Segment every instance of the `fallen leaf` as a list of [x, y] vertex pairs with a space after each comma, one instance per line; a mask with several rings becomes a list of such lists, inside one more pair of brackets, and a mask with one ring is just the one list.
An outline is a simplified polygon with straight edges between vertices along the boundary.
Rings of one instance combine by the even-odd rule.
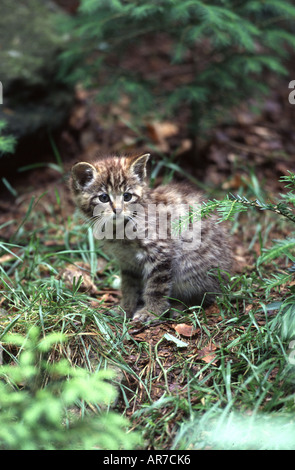
[[190, 337], [197, 333], [198, 330], [193, 327], [192, 325], [188, 325], [184, 323], [180, 323], [182, 324], [173, 325], [173, 327], [175, 331], [183, 336]]
[[178, 156], [186, 152], [187, 152], [192, 149], [193, 144], [191, 139], [182, 139], [179, 146], [175, 152], [175, 156]]
[[77, 283], [80, 277], [82, 280], [78, 290], [83, 292], [87, 292], [93, 295], [97, 294], [98, 291], [89, 274], [83, 270], [76, 267], [76, 266], [69, 265], [61, 271], [58, 277], [64, 280], [67, 287], [71, 289], [73, 287], [73, 283]]
[[201, 350], [199, 351], [198, 356], [201, 360], [207, 363], [213, 362], [212, 363], [212, 364], [217, 365], [217, 363], [214, 359], [218, 356], [213, 352], [217, 349], [216, 345], [215, 345], [210, 342], [210, 343]]
[[178, 347], [187, 347], [188, 345], [189, 344], [180, 340], [174, 336], [168, 333], [164, 334], [163, 337], [169, 341], [174, 342], [177, 346]]
[[230, 180], [226, 181], [222, 184], [222, 189], [226, 190], [233, 189], [238, 189], [242, 187], [246, 188], [246, 184], [245, 180], [243, 180], [240, 174], [236, 173]]
[[102, 274], [108, 263], [108, 262], [105, 258], [99, 257], [98, 256], [97, 263], [97, 272], [100, 274]]
[[248, 304], [250, 305], [247, 305], [245, 309], [245, 313], [249, 313], [252, 308], [253, 308], [253, 304]]
[[216, 304], [218, 303], [214, 303], [212, 304], [207, 308], [206, 309], [206, 315], [216, 314], [220, 313], [220, 309], [218, 305]]
[[81, 130], [86, 123], [87, 121], [87, 109], [85, 105], [83, 104], [79, 104], [74, 107], [74, 108], [69, 119], [69, 126], [76, 130]]
[[147, 124], [147, 129], [150, 137], [153, 142], [157, 145], [159, 149], [165, 152], [169, 150], [169, 146], [166, 140], [168, 138], [178, 134], [179, 130], [178, 126], [176, 124], [166, 121], [164, 122], [154, 121]]
[[15, 258], [16, 257], [10, 254], [6, 254], [0, 257], [0, 264], [3, 263], [7, 262], [8, 261], [14, 260]]
[[[146, 333], [138, 333], [133, 336], [136, 341], [147, 342], [147, 337]], [[131, 333], [132, 335], [132, 332]]]
[[101, 302], [110, 303], [114, 304], [113, 303], [117, 302], [117, 300], [114, 296], [109, 293], [105, 293], [105, 295], [104, 293], [100, 299]]
[[252, 132], [257, 135], [263, 137], [272, 137], [277, 136], [277, 132], [276, 132], [272, 129], [266, 127], [260, 126], [252, 126], [251, 129]]

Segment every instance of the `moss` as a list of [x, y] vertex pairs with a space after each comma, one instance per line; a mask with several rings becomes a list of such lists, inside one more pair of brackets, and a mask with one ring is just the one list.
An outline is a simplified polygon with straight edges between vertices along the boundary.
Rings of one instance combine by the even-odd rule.
[[31, 136], [40, 131], [49, 129], [53, 130], [61, 125], [67, 115], [73, 96], [72, 89], [57, 79], [59, 52], [65, 48], [66, 42], [58, 33], [56, 28], [57, 18], [62, 14], [53, 10], [54, 5], [50, 2], [35, 0], [23, 0], [12, 5], [9, 0], [1, 0], [0, 29], [0, 54], [1, 72], [0, 77], [3, 87], [3, 104], [0, 108], [0, 119], [7, 121], [7, 131], [13, 134], [18, 138], [25, 136]]
[[21, 2], [17, 2], [12, 6], [11, 1], [7, 0], [1, 0], [0, 29], [0, 45], [1, 79], [5, 93], [5, 87], [10, 85], [13, 80], [23, 80], [27, 81], [31, 84], [39, 84], [44, 82], [44, 78], [39, 72], [46, 64], [50, 65], [50, 63], [55, 57], [63, 42], [55, 30], [55, 19], [56, 13], [50, 12], [45, 2], [41, 2], [37, 0], [25, 0]]

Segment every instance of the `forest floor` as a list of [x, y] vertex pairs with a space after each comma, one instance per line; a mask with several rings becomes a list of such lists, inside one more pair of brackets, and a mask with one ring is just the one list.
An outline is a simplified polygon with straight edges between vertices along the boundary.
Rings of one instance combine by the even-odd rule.
[[[218, 126], [212, 130], [199, 155], [194, 155], [185, 131], [185, 123], [176, 116], [166, 122], [152, 121], [143, 123], [139, 131], [129, 124], [128, 99], [109, 107], [99, 105], [93, 100], [94, 93], [77, 86], [76, 100], [67, 124], [55, 142], [56, 150], [40, 156], [40, 165], [8, 178], [8, 187], [0, 194], [1, 264], [6, 275], [0, 281], [0, 311], [3, 331], [24, 331], [29, 324], [40, 324], [44, 333], [61, 328], [71, 337], [70, 345], [59, 352], [73, 363], [90, 368], [114, 366], [118, 374], [119, 398], [115, 408], [131, 418], [133, 427], [145, 428], [146, 448], [168, 448], [180, 446], [177, 436], [182, 425], [196, 413], [204, 412], [217, 403], [221, 408], [228, 405], [249, 411], [257, 408], [268, 411], [278, 410], [294, 392], [292, 384], [285, 380], [287, 345], [282, 359], [278, 340], [274, 340], [270, 321], [275, 311], [265, 307], [283, 299], [288, 286], [266, 293], [263, 279], [289, 266], [285, 259], [257, 270], [257, 259], [273, 239], [283, 239], [291, 235], [292, 225], [273, 214], [252, 210], [237, 216], [230, 226], [235, 263], [232, 280], [225, 288], [224, 297], [206, 310], [195, 308], [190, 315], [176, 320], [160, 320], [151, 325], [135, 325], [123, 318], [118, 318], [112, 309], [120, 299], [117, 270], [98, 248], [94, 254], [94, 242], [86, 224], [82, 224], [75, 210], [67, 184], [70, 167], [76, 161], [89, 160], [99, 154], [150, 151], [152, 155], [151, 171], [157, 183], [172, 177], [181, 180], [188, 177], [204, 191], [204, 198], [222, 198], [229, 193], [244, 195], [248, 198], [274, 202], [285, 189], [278, 179], [290, 171], [295, 172], [295, 157], [294, 108], [287, 102], [288, 89], [279, 88], [269, 95], [256, 114], [244, 106], [234, 111], [232, 123]], [[74, 280], [81, 276], [82, 285], [76, 290]], [[195, 445], [186, 438], [184, 446]], [[171, 166], [169, 158], [171, 154], [176, 155]], [[9, 349], [2, 357], [9, 361]]]

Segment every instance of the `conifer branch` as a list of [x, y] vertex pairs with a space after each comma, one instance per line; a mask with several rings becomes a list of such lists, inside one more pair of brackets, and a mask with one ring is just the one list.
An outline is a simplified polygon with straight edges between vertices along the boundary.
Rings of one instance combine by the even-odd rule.
[[249, 201], [246, 197], [242, 197], [238, 195], [236, 197], [232, 194], [230, 194], [230, 198], [237, 201], [241, 204], [247, 207], [253, 207], [257, 208], [261, 210], [269, 210], [278, 214], [282, 215], [290, 220], [294, 223], [295, 223], [295, 214], [289, 209], [285, 203], [280, 202], [277, 204], [267, 203], [269, 204], [262, 203], [257, 199], [253, 201]]

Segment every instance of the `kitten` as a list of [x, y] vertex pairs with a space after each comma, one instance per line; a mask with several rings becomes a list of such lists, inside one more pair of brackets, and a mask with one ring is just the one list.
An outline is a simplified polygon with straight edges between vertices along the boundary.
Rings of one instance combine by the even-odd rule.
[[[84, 162], [75, 164], [72, 169], [71, 188], [75, 202], [84, 215], [95, 221], [94, 232], [97, 238], [102, 239], [104, 250], [116, 257], [121, 271], [122, 307], [128, 316], [138, 321], [145, 322], [168, 311], [171, 305], [170, 299], [178, 299], [187, 306], [210, 304], [220, 290], [217, 271], [229, 271], [231, 264], [231, 253], [225, 232], [214, 216], [207, 219], [193, 221], [189, 218], [191, 207], [202, 202], [201, 195], [193, 188], [185, 183], [173, 183], [149, 189], [146, 179], [146, 166], [149, 154], [130, 157], [107, 157], [92, 164]], [[184, 230], [180, 230], [182, 219], [185, 215], [188, 224]], [[172, 224], [175, 215], [179, 225]]]

